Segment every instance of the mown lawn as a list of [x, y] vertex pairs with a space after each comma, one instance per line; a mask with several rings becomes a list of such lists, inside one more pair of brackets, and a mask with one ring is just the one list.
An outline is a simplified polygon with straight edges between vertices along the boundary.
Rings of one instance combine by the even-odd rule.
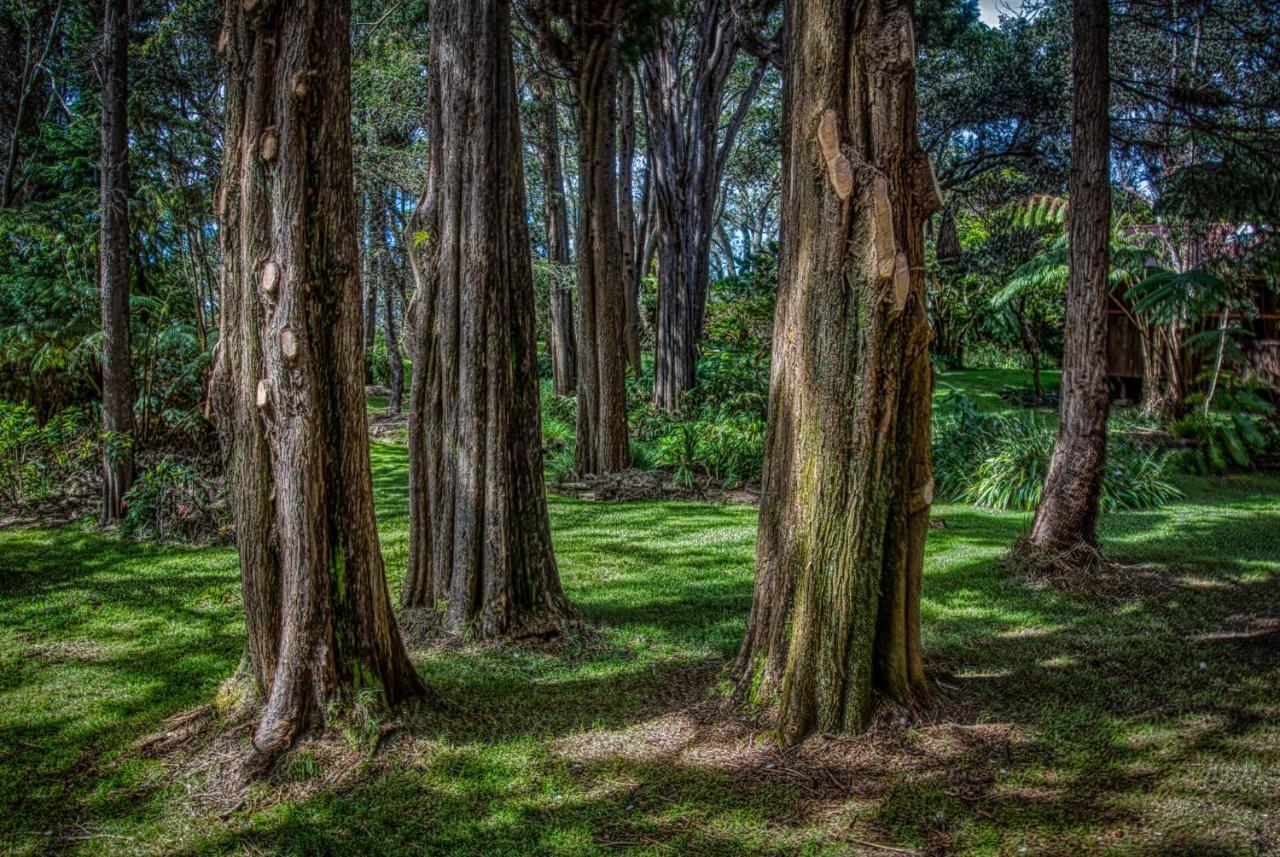
[[[1280, 851], [1280, 477], [1256, 476], [1180, 480], [1187, 500], [1156, 511], [1111, 515], [1103, 523], [1109, 555], [1132, 565], [1132, 585], [1108, 594], [1071, 594], [1008, 580], [993, 563], [1027, 525], [1027, 517], [952, 505], [935, 506], [924, 592], [924, 634], [930, 670], [939, 681], [934, 707], [908, 719], [888, 714], [866, 738], [817, 739], [786, 753], [768, 744], [759, 725], [722, 706], [718, 686], [740, 639], [750, 601], [755, 511], [747, 507], [681, 503], [596, 504], [552, 497], [552, 526], [566, 587], [586, 625], [578, 639], [562, 647], [442, 645], [415, 648], [418, 664], [445, 707], [411, 713], [377, 745], [337, 734], [307, 742], [288, 758], [274, 783], [254, 787], [238, 805], [215, 794], [217, 725], [167, 753], [143, 753], [138, 745], [167, 719], [211, 700], [239, 662], [243, 634], [234, 551], [126, 544], [87, 528], [0, 531], [0, 848], [15, 854], [466, 854], [717, 853], [891, 854], [876, 844], [931, 854], [1265, 854]], [[385, 552], [393, 588], [403, 574], [407, 536], [404, 447], [376, 443], [373, 458]]]

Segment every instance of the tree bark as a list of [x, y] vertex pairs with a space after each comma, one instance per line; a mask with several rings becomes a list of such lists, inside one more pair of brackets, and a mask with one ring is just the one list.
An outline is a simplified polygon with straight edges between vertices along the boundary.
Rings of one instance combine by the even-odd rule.
[[630, 465], [625, 382], [625, 303], [624, 270], [618, 223], [618, 190], [616, 146], [619, 31], [624, 3], [620, 0], [578, 0], [572, 26], [576, 57], [574, 85], [579, 125], [579, 212], [577, 238], [578, 272], [577, 341], [579, 349], [575, 469], [583, 475], [621, 471]]
[[[738, 130], [764, 74], [765, 61], [759, 62], [746, 91], [741, 95], [725, 130], [721, 131], [727, 83], [737, 51], [738, 18], [723, 0], [699, 0], [692, 18], [694, 56], [682, 57], [679, 24], [667, 20], [657, 44], [643, 59], [641, 79], [659, 232], [657, 245], [659, 289], [654, 368], [653, 404], [669, 411], [678, 411], [682, 394], [694, 385], [709, 276], [710, 248], [721, 175]], [[692, 72], [685, 75], [682, 64], [690, 63]]]
[[620, 76], [619, 105], [620, 116], [619, 129], [619, 222], [621, 249], [624, 268], [624, 325], [626, 361], [637, 376], [642, 372], [640, 341], [641, 324], [638, 301], [639, 297], [636, 252], [636, 220], [633, 201], [633, 171], [636, 142], [635, 117], [635, 83], [631, 75], [625, 73]]
[[101, 126], [101, 184], [100, 265], [101, 319], [103, 335], [102, 364], [103, 496], [102, 517], [105, 522], [118, 521], [124, 514], [124, 496], [134, 481], [134, 433], [129, 300], [130, 292], [130, 252], [127, 102], [128, 86], [128, 0], [108, 0], [104, 5], [101, 67], [103, 87]]
[[388, 377], [389, 395], [387, 409], [388, 414], [399, 414], [403, 406], [404, 382], [404, 368], [400, 352], [398, 327], [395, 315], [395, 298], [397, 290], [392, 283], [398, 274], [393, 264], [388, 234], [387, 206], [391, 203], [380, 191], [376, 196], [372, 224], [374, 242], [370, 248], [376, 252], [372, 268], [377, 282], [381, 284], [384, 320], [384, 331], [387, 343]]
[[1106, 340], [1111, 209], [1109, 107], [1109, 9], [1107, 0], [1075, 0], [1073, 7], [1073, 95], [1069, 225], [1069, 266], [1061, 398], [1058, 434], [1042, 497], [1033, 521], [1029, 541], [1036, 549], [1058, 555], [1082, 545], [1097, 548], [1096, 526], [1106, 460], [1106, 429], [1109, 405]]
[[1186, 411], [1184, 377], [1181, 354], [1181, 321], [1175, 321], [1168, 324], [1147, 325], [1140, 324], [1143, 347], [1143, 372], [1142, 415], [1166, 422], [1181, 418]]
[[378, 282], [375, 264], [375, 247], [373, 222], [378, 202], [371, 193], [363, 193], [361, 197], [361, 224], [365, 239], [362, 253], [363, 281], [365, 290], [362, 316], [363, 328], [363, 348], [365, 355], [365, 384], [373, 384], [372, 360], [377, 328], [376, 320], [378, 297]]
[[351, 706], [359, 690], [375, 690], [382, 702], [391, 706], [425, 691], [402, 643], [389, 600], [374, 513], [363, 385], [362, 311], [350, 126], [350, 3], [310, 1], [290, 3], [226, 3], [222, 41], [226, 55], [226, 111], [224, 163], [217, 207], [220, 218], [222, 315], [211, 392], [234, 504], [251, 672], [265, 703], [243, 771], [249, 777], [263, 774], [302, 731]]
[[[538, 74], [533, 77], [534, 96], [537, 103], [539, 126], [539, 139], [537, 149], [543, 185], [543, 214], [549, 262], [558, 267], [570, 265], [569, 225], [560, 152], [559, 118], [554, 81], [549, 75]], [[550, 288], [550, 317], [548, 347], [552, 363], [553, 389], [557, 396], [571, 396], [576, 388], [577, 349], [573, 310], [573, 290], [566, 287], [559, 276], [552, 276]]]
[[812, 732], [860, 731], [868, 724], [878, 693], [908, 704], [927, 693], [920, 647], [920, 584], [931, 497], [930, 426], [932, 380], [925, 301], [923, 223], [941, 205], [929, 163], [916, 137], [915, 53], [911, 3], [905, 0], [813, 0], [787, 6], [780, 286], [773, 342], [768, 432], [752, 612], [736, 666], [740, 692], [773, 710], [781, 740], [794, 743]]
[[429, 236], [412, 255], [417, 286], [410, 414], [410, 557], [401, 601], [408, 606], [444, 606], [447, 626], [483, 637], [558, 634], [572, 616], [562, 591], [551, 543], [543, 480], [532, 278], [526, 220], [521, 142], [512, 57], [509, 4], [504, 0], [454, 0], [433, 4], [429, 75], [431, 165], [428, 184], [409, 229]]

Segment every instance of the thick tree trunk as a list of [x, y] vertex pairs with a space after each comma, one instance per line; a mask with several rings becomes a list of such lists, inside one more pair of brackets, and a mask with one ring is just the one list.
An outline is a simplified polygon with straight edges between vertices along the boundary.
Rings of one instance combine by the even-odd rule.
[[[657, 44], [643, 59], [641, 80], [659, 233], [657, 245], [659, 289], [654, 368], [653, 404], [669, 411], [678, 411], [682, 394], [694, 385], [708, 289], [710, 250], [720, 180], [726, 160], [766, 68], [763, 60], [758, 66], [724, 130], [725, 89], [737, 51], [738, 18], [723, 0], [700, 0], [693, 12], [693, 57], [682, 57], [678, 23], [667, 21]], [[692, 74], [685, 74], [681, 64], [691, 63]]]
[[1109, 405], [1106, 343], [1111, 205], [1109, 142], [1109, 9], [1107, 0], [1075, 0], [1073, 7], [1073, 109], [1069, 225], [1069, 267], [1061, 399], [1058, 435], [1042, 497], [1034, 518], [1029, 539], [1033, 547], [1058, 556], [1080, 545], [1096, 547], [1096, 526], [1105, 467], [1107, 418]]
[[780, 738], [794, 742], [813, 732], [859, 731], [868, 724], [878, 692], [908, 704], [927, 693], [920, 647], [920, 583], [932, 488], [930, 454], [931, 372], [923, 270], [923, 222], [941, 205], [928, 161], [916, 138], [915, 51], [910, 0], [815, 0], [787, 7], [780, 285], [772, 357], [768, 432], [753, 606], [737, 666], [740, 690], [775, 711]]
[[388, 381], [389, 394], [387, 414], [398, 414], [402, 411], [404, 388], [404, 368], [399, 347], [399, 334], [395, 311], [397, 289], [392, 282], [398, 275], [393, 264], [388, 235], [387, 207], [391, 202], [380, 192], [374, 199], [375, 207], [372, 218], [373, 242], [371, 250], [377, 252], [372, 265], [376, 281], [380, 283], [383, 302], [384, 328], [387, 343]]
[[636, 219], [633, 202], [633, 171], [636, 142], [635, 119], [635, 83], [631, 75], [623, 73], [620, 78], [619, 109], [620, 113], [619, 132], [619, 221], [621, 249], [624, 267], [624, 325], [626, 361], [637, 376], [642, 372], [640, 342], [641, 325], [638, 300], [639, 296], [636, 251]]
[[572, 395], [576, 388], [577, 350], [573, 310], [573, 289], [567, 288], [559, 275], [560, 266], [570, 266], [569, 225], [560, 152], [559, 113], [556, 100], [554, 79], [547, 75], [535, 75], [533, 84], [539, 119], [539, 139], [537, 147], [543, 185], [543, 214], [549, 262], [558, 267], [551, 280], [549, 332], [547, 346], [551, 357], [554, 393], [561, 396]]
[[412, 255], [417, 284], [410, 419], [410, 557], [401, 600], [407, 605], [433, 608], [444, 603], [447, 626], [479, 635], [545, 635], [559, 632], [570, 617], [553, 555], [543, 481], [532, 276], [528, 249], [522, 152], [511, 49], [509, 6], [505, 0], [451, 0], [433, 5], [429, 64], [431, 165], [428, 186], [410, 228], [430, 236]]
[[402, 643], [388, 597], [374, 514], [363, 386], [362, 315], [350, 131], [350, 2], [226, 3], [222, 41], [226, 55], [226, 113], [224, 165], [217, 206], [220, 218], [222, 318], [211, 392], [232, 491], [252, 676], [266, 702], [243, 773], [261, 775], [302, 731], [350, 705], [359, 689], [375, 690], [384, 704], [394, 705], [425, 690]]
[[577, 342], [579, 349], [575, 468], [580, 474], [610, 473], [627, 468], [630, 462], [625, 383], [625, 301], [624, 272], [618, 223], [618, 190], [616, 149], [618, 57], [622, 0], [606, 0], [602, 4], [581, 0], [573, 21], [576, 61], [574, 94], [577, 100], [579, 125], [579, 157], [578, 172], [580, 205], [576, 246], [578, 266]]
[[123, 499], [134, 480], [133, 421], [133, 384], [132, 380], [129, 300], [130, 286], [130, 238], [128, 208], [128, 140], [127, 117], [128, 70], [128, 0], [108, 0], [104, 5], [102, 56], [103, 97], [101, 127], [101, 209], [99, 274], [103, 339], [102, 360], [103, 497], [102, 520], [117, 521], [124, 515]]

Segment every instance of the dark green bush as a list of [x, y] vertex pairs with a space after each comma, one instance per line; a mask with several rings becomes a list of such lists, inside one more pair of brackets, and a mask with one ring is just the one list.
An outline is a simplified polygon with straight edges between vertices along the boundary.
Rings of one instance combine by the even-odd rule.
[[65, 491], [68, 481], [83, 476], [95, 465], [99, 447], [90, 423], [82, 411], [75, 409], [62, 410], [41, 426], [31, 406], [0, 401], [0, 498], [9, 503], [37, 500]]
[[132, 538], [147, 538], [162, 543], [171, 538], [192, 542], [228, 539], [231, 533], [229, 508], [221, 484], [190, 464], [164, 457], [142, 473], [125, 496], [125, 515], [122, 525], [123, 534]]

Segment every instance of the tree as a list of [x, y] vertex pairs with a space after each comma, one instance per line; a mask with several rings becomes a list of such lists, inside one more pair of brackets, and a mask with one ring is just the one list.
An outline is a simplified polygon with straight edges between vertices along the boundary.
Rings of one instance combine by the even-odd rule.
[[523, 9], [547, 56], [568, 74], [577, 109], [579, 213], [575, 245], [577, 264], [576, 332], [578, 388], [575, 439], [575, 469], [583, 475], [624, 470], [630, 463], [625, 381], [625, 272], [618, 216], [617, 139], [617, 100], [619, 57], [619, 36], [626, 4], [621, 0], [528, 0]]
[[[717, 214], [717, 199], [726, 161], [767, 67], [767, 60], [759, 58], [722, 131], [721, 125], [726, 106], [726, 87], [733, 69], [743, 22], [725, 0], [701, 0], [690, 7], [689, 21], [664, 20], [658, 42], [644, 55], [640, 67], [640, 82], [649, 138], [652, 191], [658, 216], [658, 297], [653, 396], [654, 405], [673, 412], [679, 408], [682, 394], [694, 386], [709, 276], [710, 245]], [[684, 54], [691, 44], [692, 56]]]
[[101, 211], [99, 272], [103, 345], [102, 349], [103, 521], [117, 521], [124, 515], [124, 497], [134, 480], [133, 425], [133, 394], [129, 314], [131, 237], [129, 228], [128, 121], [127, 115], [129, 18], [127, 0], [108, 0], [104, 5], [101, 64], [103, 86], [100, 203]]
[[410, 558], [401, 600], [408, 606], [432, 607], [445, 601], [447, 626], [481, 636], [554, 634], [571, 618], [553, 555], [543, 481], [532, 276], [526, 218], [524, 173], [511, 44], [509, 5], [503, 0], [456, 0], [433, 5], [429, 64], [431, 169], [410, 228], [420, 244], [412, 255], [417, 291], [412, 332], [414, 365], [410, 409]]
[[1109, 293], [1111, 217], [1109, 91], [1109, 6], [1107, 0], [1075, 0], [1073, 7], [1073, 85], [1071, 169], [1069, 183], [1071, 198], [1068, 216], [1069, 265], [1063, 366], [1058, 434], [1042, 497], [1033, 520], [1029, 542], [1046, 560], [1082, 546], [1096, 551], [1096, 529], [1106, 456], [1106, 431], [1109, 402], [1107, 379], [1107, 305]]
[[380, 190], [373, 198], [372, 225], [373, 243], [371, 249], [374, 255], [372, 267], [377, 282], [381, 284], [387, 355], [389, 396], [387, 414], [399, 414], [402, 409], [404, 389], [404, 370], [399, 343], [399, 332], [396, 317], [396, 295], [399, 290], [394, 280], [401, 275], [393, 265], [391, 248], [388, 237], [388, 208], [392, 203], [385, 193]]
[[252, 676], [265, 701], [244, 775], [264, 773], [303, 730], [352, 705], [358, 691], [375, 691], [384, 704], [394, 705], [425, 691], [400, 638], [388, 596], [374, 515], [363, 384], [364, 358], [351, 141], [349, 2], [227, 3], [221, 40], [226, 56], [226, 125], [223, 180], [218, 196], [224, 307], [211, 392], [233, 499]]
[[926, 693], [920, 645], [920, 582], [932, 487], [929, 441], [932, 379], [923, 277], [923, 221], [942, 206], [930, 166], [916, 136], [912, 7], [906, 0], [818, 0], [787, 6], [780, 287], [773, 340], [768, 432], [752, 612], [736, 666], [741, 691], [776, 709], [778, 733], [789, 742], [815, 731], [859, 731], [867, 725], [877, 692], [907, 704]]
[[[565, 198], [563, 173], [560, 150], [559, 115], [554, 78], [544, 73], [534, 73], [532, 86], [538, 118], [538, 131], [536, 147], [542, 179], [543, 217], [547, 248], [547, 261], [556, 266], [570, 266], [569, 230], [570, 226]], [[554, 393], [564, 396], [571, 395], [576, 387], [577, 350], [574, 323], [572, 289], [566, 288], [562, 277], [552, 276], [550, 292], [550, 316], [548, 349], [551, 357]]]

